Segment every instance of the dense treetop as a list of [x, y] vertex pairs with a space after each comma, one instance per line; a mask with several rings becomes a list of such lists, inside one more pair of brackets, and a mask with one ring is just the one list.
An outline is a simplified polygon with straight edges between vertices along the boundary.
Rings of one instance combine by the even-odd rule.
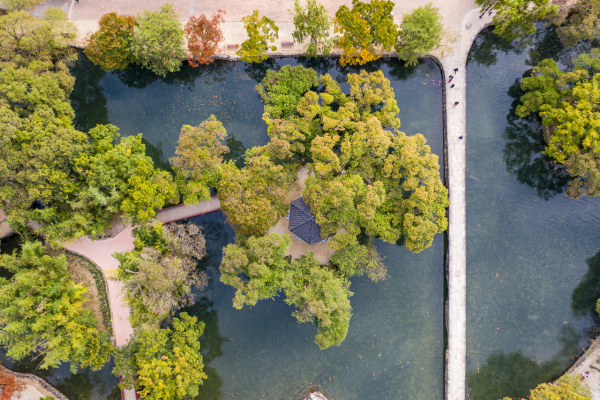
[[14, 275], [9, 279], [0, 277], [0, 344], [7, 347], [7, 356], [17, 360], [39, 354], [43, 356], [39, 367], [45, 369], [58, 366], [63, 362], [70, 362], [73, 373], [79, 368], [91, 367], [94, 371], [100, 369], [115, 351], [107, 334], [96, 329], [97, 321], [93, 316], [92, 311], [83, 307], [83, 295], [87, 289], [79, 284], [74, 284], [67, 272], [65, 256], [53, 257], [46, 255], [41, 242], [26, 242], [23, 246], [20, 254], [0, 256], [0, 267], [5, 268]]
[[536, 111], [541, 118], [547, 147], [544, 152], [557, 162], [566, 165], [568, 173], [576, 178], [570, 182], [566, 193], [568, 197], [578, 198], [585, 195], [596, 196], [600, 193], [600, 118], [598, 113], [600, 109], [600, 74], [596, 73], [600, 68], [600, 51], [595, 49], [590, 53], [585, 53], [574, 59], [572, 68], [566, 71], [560, 70], [557, 63], [551, 59], [542, 60], [532, 71], [531, 76], [523, 78], [521, 86], [526, 92], [521, 98], [521, 104], [517, 109], [517, 115], [524, 117]]

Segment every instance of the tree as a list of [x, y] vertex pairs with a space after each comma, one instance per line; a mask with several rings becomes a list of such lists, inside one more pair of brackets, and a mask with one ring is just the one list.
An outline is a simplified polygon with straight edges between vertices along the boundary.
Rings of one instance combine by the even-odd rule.
[[260, 237], [249, 237], [244, 244], [239, 243], [228, 245], [225, 249], [220, 269], [222, 282], [231, 285], [237, 289], [233, 302], [235, 308], [241, 309], [245, 304], [255, 305], [258, 300], [272, 298], [283, 290], [286, 296], [285, 303], [296, 306], [295, 316], [299, 322], [316, 322], [319, 328], [315, 341], [322, 349], [335, 345], [340, 345], [345, 338], [348, 330], [351, 313], [349, 283], [345, 278], [338, 276], [329, 266], [321, 266], [311, 252], [299, 260], [289, 261], [284, 257], [291, 240], [288, 235], [271, 234]]
[[202, 200], [210, 200], [210, 187], [215, 187], [223, 159], [223, 154], [227, 153], [230, 149], [222, 143], [227, 135], [222, 123], [212, 114], [208, 119], [195, 128], [189, 125], [183, 125], [180, 133], [178, 146], [171, 161], [178, 175], [180, 191], [183, 195], [185, 204], [194, 204]]
[[476, 0], [476, 4], [482, 7], [484, 13], [488, 11], [494, 11], [493, 25], [495, 25], [494, 32], [503, 37], [510, 40], [535, 32], [535, 21], [558, 13], [558, 7], [551, 5], [551, 0]]
[[524, 78], [521, 86], [526, 92], [521, 98], [522, 104], [517, 107], [517, 115], [524, 117], [533, 112], [538, 112], [542, 120], [547, 146], [543, 153], [551, 157], [557, 162], [565, 165], [569, 174], [575, 177], [570, 183], [565, 195], [572, 198], [578, 198], [585, 195], [595, 196], [600, 194], [599, 189], [597, 155], [600, 150], [600, 118], [597, 113], [600, 109], [600, 74], [590, 75], [589, 71], [600, 71], [600, 50], [594, 49], [591, 53], [579, 55], [573, 62], [573, 68], [569, 71], [561, 71], [555, 61], [551, 59], [542, 60], [533, 70], [531, 76]]
[[396, 49], [399, 59], [405, 60], [408, 65], [418, 65], [418, 57], [422, 57], [432, 50], [438, 48], [446, 34], [444, 28], [438, 8], [429, 3], [423, 6], [420, 6], [410, 12], [402, 16], [402, 21], [399, 27], [398, 34], [398, 42], [396, 45]]
[[184, 29], [187, 36], [188, 48], [190, 53], [188, 56], [188, 62], [192, 67], [196, 67], [202, 64], [208, 64], [214, 61], [212, 57], [219, 49], [219, 43], [225, 39], [219, 25], [224, 22], [223, 15], [227, 13], [222, 10], [217, 10], [209, 20], [203, 13], [197, 18], [193, 15], [186, 25]]
[[[309, 90], [298, 100], [295, 108], [292, 102], [298, 95], [284, 97], [261, 95], [266, 101], [264, 118], [268, 124], [271, 138], [288, 144], [288, 151], [301, 154], [307, 158], [309, 171], [315, 173], [306, 180], [303, 198], [315, 215], [323, 236], [335, 235], [343, 228], [348, 235], [357, 236], [364, 233], [372, 240], [376, 236], [393, 244], [403, 236], [407, 249], [418, 252], [431, 245], [434, 235], [446, 229], [447, 223], [445, 212], [448, 202], [448, 192], [441, 182], [437, 156], [431, 154], [423, 135], [407, 136], [398, 130], [400, 122], [396, 117], [398, 109], [390, 84], [381, 71], [370, 73], [349, 74], [350, 95], [343, 93], [338, 83], [328, 73], [319, 79], [325, 90], [318, 95]], [[273, 88], [285, 93], [284, 78], [280, 81], [271, 76], [265, 90]], [[287, 109], [285, 119], [271, 119], [272, 110], [280, 110]], [[330, 244], [340, 241], [334, 236]], [[288, 76], [289, 71], [283, 71], [282, 77]], [[307, 85], [298, 92], [306, 90]]]
[[31, 10], [35, 9], [37, 6], [45, 2], [45, 0], [4, 0], [3, 4], [5, 8], [11, 11]]
[[0, 400], [10, 400], [14, 397], [15, 398], [21, 398], [21, 392], [25, 390], [25, 385], [21, 381], [17, 381], [14, 374], [11, 374], [9, 370], [3, 367], [0, 361]]
[[306, 42], [304, 51], [308, 57], [316, 58], [319, 53], [328, 56], [334, 44], [334, 39], [329, 37], [331, 22], [326, 9], [324, 5], [319, 3], [315, 0], [308, 0], [305, 7], [301, 6], [299, 0], [295, 0], [293, 10], [288, 10], [292, 17], [294, 24], [294, 29], [292, 36], [297, 42], [304, 43]]
[[71, 371], [76, 372], [78, 368], [90, 367], [94, 370], [100, 369], [113, 354], [114, 349], [107, 334], [96, 329], [97, 322], [91, 310], [86, 310], [83, 306], [83, 298], [86, 288], [78, 284], [74, 284], [68, 275], [65, 256], [53, 257], [45, 255], [41, 242], [28, 242], [23, 245], [21, 254], [5, 255], [0, 256], [0, 265], [15, 275], [9, 280], [0, 277], [0, 344], [7, 346], [7, 356], [16, 360], [33, 355], [44, 356], [39, 367], [45, 369], [58, 366], [63, 362], [71, 362]]
[[392, 11], [395, 4], [389, 0], [373, 0], [369, 3], [364, 3], [358, 0], [352, 0], [353, 9], [349, 9], [346, 5], [340, 6], [334, 19], [335, 33], [343, 34], [335, 45], [343, 51], [340, 61], [340, 65], [363, 65], [368, 62], [380, 58], [384, 53], [392, 50], [396, 43], [398, 28], [393, 21]]
[[241, 48], [236, 53], [240, 58], [241, 61], [245, 61], [249, 63], [259, 63], [269, 58], [264, 52], [270, 48], [272, 52], [277, 50], [276, 46], [268, 46], [269, 41], [274, 42], [278, 37], [279, 29], [272, 20], [264, 16], [259, 20], [259, 10], [254, 10], [252, 15], [243, 17], [244, 27], [247, 31], [248, 39], [242, 43]]
[[156, 330], [147, 330], [141, 329], [136, 331], [133, 340], [126, 344], [115, 358], [115, 366], [113, 371], [115, 375], [123, 376], [123, 381], [119, 386], [123, 389], [136, 389], [140, 397], [149, 400], [180, 400], [197, 397], [200, 386], [207, 377], [203, 371], [204, 366], [200, 349], [199, 337], [203, 334], [205, 324], [184, 312], [172, 320], [172, 328], [168, 328]]
[[119, 16], [114, 12], [103, 15], [99, 23], [100, 29], [92, 34], [86, 44], [85, 54], [95, 65], [99, 65], [103, 70], [108, 71], [115, 69], [125, 69], [130, 63], [134, 62], [134, 58], [130, 48], [135, 26], [135, 17], [124, 15]]
[[566, 19], [562, 18], [555, 22], [557, 25], [561, 25], [557, 30], [558, 37], [564, 45], [570, 47], [575, 45], [581, 39], [593, 40], [600, 35], [600, 0], [580, 0], [570, 9], [565, 14]]
[[288, 191], [297, 178], [296, 171], [274, 163], [267, 156], [260, 153], [261, 148], [247, 152], [245, 168], [239, 169], [232, 161], [224, 164], [217, 186], [221, 207], [228, 220], [236, 229], [237, 233], [249, 236], [256, 236], [265, 234], [270, 226], [275, 225], [280, 218], [287, 213], [289, 206], [287, 202]]
[[[533, 400], [591, 400], [592, 395], [590, 390], [586, 383], [579, 380], [572, 374], [564, 374], [555, 384], [551, 383], [542, 383], [532, 390], [528, 399]], [[502, 400], [511, 400], [510, 398], [506, 397]]]
[[177, 18], [174, 6], [167, 2], [159, 11], [154, 11], [146, 10], [138, 15], [136, 19], [136, 25], [131, 45], [131, 51], [138, 62], [158, 75], [164, 77], [167, 73], [179, 70], [183, 59], [187, 56], [183, 48], [184, 44], [184, 32]]
[[157, 209], [162, 208], [167, 202], [177, 202], [179, 198], [176, 186], [169, 172], [156, 170], [150, 157], [146, 156], [141, 134], [122, 138], [118, 144], [116, 142], [119, 137], [118, 128], [110, 125], [99, 125], [90, 130], [89, 134], [92, 140], [91, 148], [86, 152], [82, 152], [76, 160], [77, 170], [84, 182], [74, 208], [89, 209], [93, 215], [105, 215], [108, 222], [114, 214], [121, 211], [135, 222], [146, 222], [155, 217]]
[[[49, 7], [44, 13], [42, 18], [35, 18], [26, 11], [16, 11], [0, 16], [0, 52], [2, 56], [0, 63], [4, 66], [11, 66], [15, 68], [28, 66], [37, 71], [66, 71], [66, 67], [77, 59], [77, 53], [71, 46], [76, 36], [77, 30], [73, 23], [69, 22], [66, 13], [59, 8]], [[30, 64], [35, 61], [35, 65]]]
[[193, 224], [178, 224], [174, 223], [164, 226], [159, 224], [137, 228], [134, 232], [136, 238], [134, 250], [124, 253], [116, 253], [112, 255], [121, 263], [113, 278], [122, 281], [125, 298], [132, 309], [131, 322], [133, 326], [149, 325], [155, 326], [176, 310], [184, 306], [192, 304], [194, 299], [192, 287], [203, 288], [209, 283], [206, 273], [197, 271], [196, 263], [206, 255], [206, 244], [200, 228]]

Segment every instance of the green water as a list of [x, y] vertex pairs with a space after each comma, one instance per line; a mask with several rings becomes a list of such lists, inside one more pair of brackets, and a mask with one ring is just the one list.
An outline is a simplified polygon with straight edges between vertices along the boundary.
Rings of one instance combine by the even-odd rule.
[[594, 311], [596, 299], [600, 297], [600, 199], [571, 200], [562, 195], [569, 178], [547, 158], [540, 154], [544, 147], [540, 124], [536, 118], [520, 119], [514, 114], [520, 94], [519, 79], [543, 58], [553, 58], [562, 64], [589, 48], [590, 43], [583, 43], [571, 49], [563, 49], [551, 29], [542, 29], [536, 34], [512, 43], [501, 41], [489, 31], [481, 33], [471, 51], [467, 67], [467, 285], [467, 306], [468, 398], [493, 400], [504, 397], [525, 397], [538, 383], [553, 379], [567, 367], [589, 342], [600, 319]]
[[[221, 212], [191, 219], [204, 227], [210, 254], [200, 264], [211, 273], [211, 286], [199, 294], [199, 301], [188, 310], [207, 324], [201, 340], [208, 378], [202, 387], [199, 399], [296, 399], [308, 393], [310, 387], [320, 388], [333, 400], [376, 399], [434, 400], [443, 398], [443, 369], [444, 235], [437, 236], [432, 247], [416, 255], [401, 246], [375, 241], [389, 269], [390, 279], [376, 285], [365, 277], [351, 280], [353, 314], [348, 336], [342, 345], [322, 351], [313, 342], [317, 327], [310, 324], [299, 325], [281, 298], [238, 310], [232, 308], [233, 289], [220, 283], [218, 270], [223, 246], [233, 241], [234, 233], [225, 223]], [[196, 125], [214, 113], [228, 131], [228, 145], [232, 150], [231, 158], [239, 158], [244, 149], [267, 143], [266, 125], [262, 120], [263, 106], [254, 88], [268, 70], [287, 64], [312, 66], [320, 73], [330, 72], [348, 91], [345, 75], [352, 72], [359, 72], [361, 68], [341, 68], [337, 62], [326, 60], [315, 62], [292, 59], [270, 60], [256, 67], [243, 63], [215, 62], [212, 66], [196, 69], [186, 68], [161, 80], [144, 70], [134, 67], [115, 73], [104, 73], [83, 58], [72, 71], [76, 78], [75, 89], [71, 97], [77, 116], [75, 121], [78, 129], [87, 130], [99, 123], [112, 123], [119, 127], [122, 135], [143, 133], [149, 155], [163, 168], [168, 169], [167, 159], [173, 155], [182, 123]], [[382, 69], [392, 84], [400, 110], [401, 129], [408, 134], [423, 133], [435, 154], [443, 155], [442, 116], [442, 100], [439, 68], [430, 60], [409, 69], [398, 61], [382, 61], [367, 66], [368, 70]], [[51, 382], [60, 383], [69, 396], [77, 400], [100, 400], [117, 396], [116, 379], [109, 376], [110, 366], [97, 373], [87, 371], [71, 376], [65, 366], [44, 374]], [[30, 371], [35, 365], [22, 362], [16, 369]]]

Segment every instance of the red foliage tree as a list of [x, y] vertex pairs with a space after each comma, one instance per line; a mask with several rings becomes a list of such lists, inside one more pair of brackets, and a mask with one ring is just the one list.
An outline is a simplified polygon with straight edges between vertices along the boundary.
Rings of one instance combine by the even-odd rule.
[[192, 16], [184, 29], [187, 36], [189, 53], [188, 56], [188, 62], [192, 67], [196, 67], [202, 64], [207, 64], [214, 61], [212, 57], [219, 49], [218, 44], [224, 40], [222, 31], [219, 26], [224, 20], [223, 15], [227, 13], [223, 10], [218, 10], [209, 19], [203, 14], [198, 17]]
[[25, 386], [20, 382], [16, 381], [15, 376], [6, 369], [2, 367], [0, 362], [0, 400], [10, 400], [14, 394], [19, 399], [21, 395], [20, 392], [24, 390]]

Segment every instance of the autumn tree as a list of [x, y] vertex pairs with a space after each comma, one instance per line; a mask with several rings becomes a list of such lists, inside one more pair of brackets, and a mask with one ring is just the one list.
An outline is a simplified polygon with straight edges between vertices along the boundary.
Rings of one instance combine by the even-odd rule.
[[246, 153], [246, 164], [244, 168], [239, 168], [232, 162], [224, 163], [217, 185], [221, 208], [238, 233], [249, 236], [256, 236], [265, 234], [270, 226], [275, 225], [280, 218], [286, 214], [289, 206], [286, 200], [291, 186], [297, 179], [297, 168], [278, 165], [271, 160], [268, 156], [260, 153], [265, 148], [254, 148]]
[[418, 65], [418, 57], [422, 57], [433, 50], [439, 48], [443, 39], [449, 35], [445, 30], [440, 13], [438, 8], [430, 3], [419, 7], [402, 16], [402, 21], [398, 30], [398, 40], [396, 45], [396, 49], [399, 59], [404, 60], [409, 65]]
[[212, 57], [219, 49], [219, 45], [224, 39], [220, 24], [224, 22], [223, 15], [227, 13], [222, 10], [217, 10], [209, 19], [203, 13], [198, 17], [192, 16], [184, 28], [187, 38], [188, 47], [189, 53], [188, 58], [188, 62], [192, 67], [196, 67], [202, 64], [208, 64], [214, 61]]
[[194, 204], [202, 200], [210, 200], [210, 187], [216, 186], [223, 159], [223, 154], [227, 153], [230, 149], [222, 143], [227, 135], [225, 128], [212, 114], [208, 119], [195, 128], [189, 125], [183, 125], [180, 134], [177, 148], [171, 162], [178, 176], [179, 187], [185, 204]]
[[348, 330], [351, 313], [349, 283], [345, 277], [337, 275], [335, 271], [326, 266], [321, 266], [310, 252], [298, 260], [289, 261], [285, 257], [285, 253], [290, 244], [289, 236], [285, 235], [271, 234], [260, 237], [249, 237], [244, 244], [231, 244], [226, 247], [220, 269], [222, 282], [237, 288], [234, 300], [234, 307], [240, 309], [245, 305], [254, 305], [260, 300], [274, 297], [282, 290], [285, 294], [285, 303], [296, 306], [296, 310], [293, 314], [299, 322], [316, 322], [319, 331], [314, 341], [323, 349], [335, 345], [340, 345], [345, 338]]
[[0, 400], [10, 400], [14, 397], [15, 398], [21, 398], [21, 392], [25, 390], [26, 386], [22, 383], [16, 379], [14, 374], [10, 373], [10, 371], [2, 366], [2, 364], [0, 361]]
[[551, 0], [476, 0], [476, 4], [480, 6], [484, 13], [490, 11], [494, 11], [493, 25], [494, 23], [494, 33], [507, 39], [511, 40], [535, 32], [535, 21], [558, 13], [558, 7], [551, 4]]
[[103, 15], [99, 23], [100, 29], [93, 33], [86, 44], [85, 51], [86, 56], [95, 64], [100, 66], [104, 70], [108, 71], [116, 69], [124, 69], [131, 63], [135, 61], [130, 48], [134, 32], [135, 22], [135, 17], [124, 15], [119, 16], [114, 12]]
[[392, 11], [395, 4], [390, 0], [373, 0], [367, 4], [357, 0], [352, 0], [352, 10], [344, 5], [340, 6], [334, 19], [335, 33], [341, 33], [336, 46], [343, 51], [340, 61], [340, 65], [361, 65], [379, 58], [386, 52], [390, 51], [394, 48], [398, 34], [398, 28], [393, 21]]
[[94, 370], [100, 369], [113, 354], [114, 349], [107, 334], [96, 329], [97, 322], [91, 310], [84, 309], [83, 296], [87, 289], [79, 284], [74, 284], [67, 272], [65, 256], [51, 257], [45, 254], [41, 242], [27, 242], [22, 247], [21, 253], [11, 255], [5, 254], [0, 257], [0, 266], [15, 275], [8, 279], [0, 277], [0, 344], [7, 347], [7, 356], [16, 360], [38, 354], [43, 357], [39, 367], [45, 369], [58, 366], [65, 362], [71, 362], [71, 371], [76, 372], [78, 368], [90, 367]]
[[113, 254], [120, 264], [113, 278], [123, 282], [124, 297], [132, 309], [131, 322], [133, 326], [155, 326], [181, 307], [192, 304], [194, 300], [192, 288], [204, 288], [208, 283], [207, 273], [197, 271], [196, 263], [206, 255], [206, 242], [198, 225], [173, 223], [165, 226], [158, 224], [153, 226], [145, 225], [134, 230], [135, 249], [129, 252]]
[[574, 46], [579, 40], [584, 39], [592, 40], [600, 36], [600, 0], [580, 0], [571, 8], [566, 13], [565, 17], [554, 22], [560, 25], [557, 31], [558, 37], [565, 46]]
[[131, 51], [138, 62], [153, 72], [160, 76], [164, 77], [167, 73], [179, 70], [183, 59], [187, 56], [183, 48], [185, 34], [177, 17], [174, 6], [167, 2], [160, 10], [154, 11], [146, 10], [138, 15], [136, 19], [136, 24], [133, 37], [131, 43]]
[[328, 56], [334, 44], [334, 39], [329, 37], [330, 33], [331, 23], [328, 13], [324, 5], [317, 2], [317, 0], [307, 0], [306, 6], [302, 7], [299, 0], [295, 0], [293, 10], [289, 10], [294, 24], [294, 29], [292, 36], [298, 43], [305, 43], [304, 51], [307, 56], [316, 58], [319, 53]]
[[248, 35], [248, 39], [242, 43], [241, 48], [236, 53], [240, 58], [241, 61], [245, 61], [251, 63], [259, 63], [269, 58], [264, 52], [269, 49], [276, 52], [277, 47], [273, 45], [269, 47], [268, 42], [274, 42], [278, 37], [279, 29], [273, 21], [265, 16], [259, 19], [259, 10], [254, 10], [252, 15], [243, 17], [244, 27]]
[[197, 322], [197, 318], [182, 312], [178, 318], [173, 318], [172, 327], [157, 330], [140, 329], [136, 330], [134, 337], [129, 343], [124, 346], [115, 358], [115, 366], [112, 373], [123, 377], [123, 381], [118, 385], [123, 389], [135, 389], [140, 398], [151, 400], [182, 400], [197, 397], [200, 384], [208, 377], [203, 371], [204, 367], [199, 340], [204, 331], [205, 323]]

